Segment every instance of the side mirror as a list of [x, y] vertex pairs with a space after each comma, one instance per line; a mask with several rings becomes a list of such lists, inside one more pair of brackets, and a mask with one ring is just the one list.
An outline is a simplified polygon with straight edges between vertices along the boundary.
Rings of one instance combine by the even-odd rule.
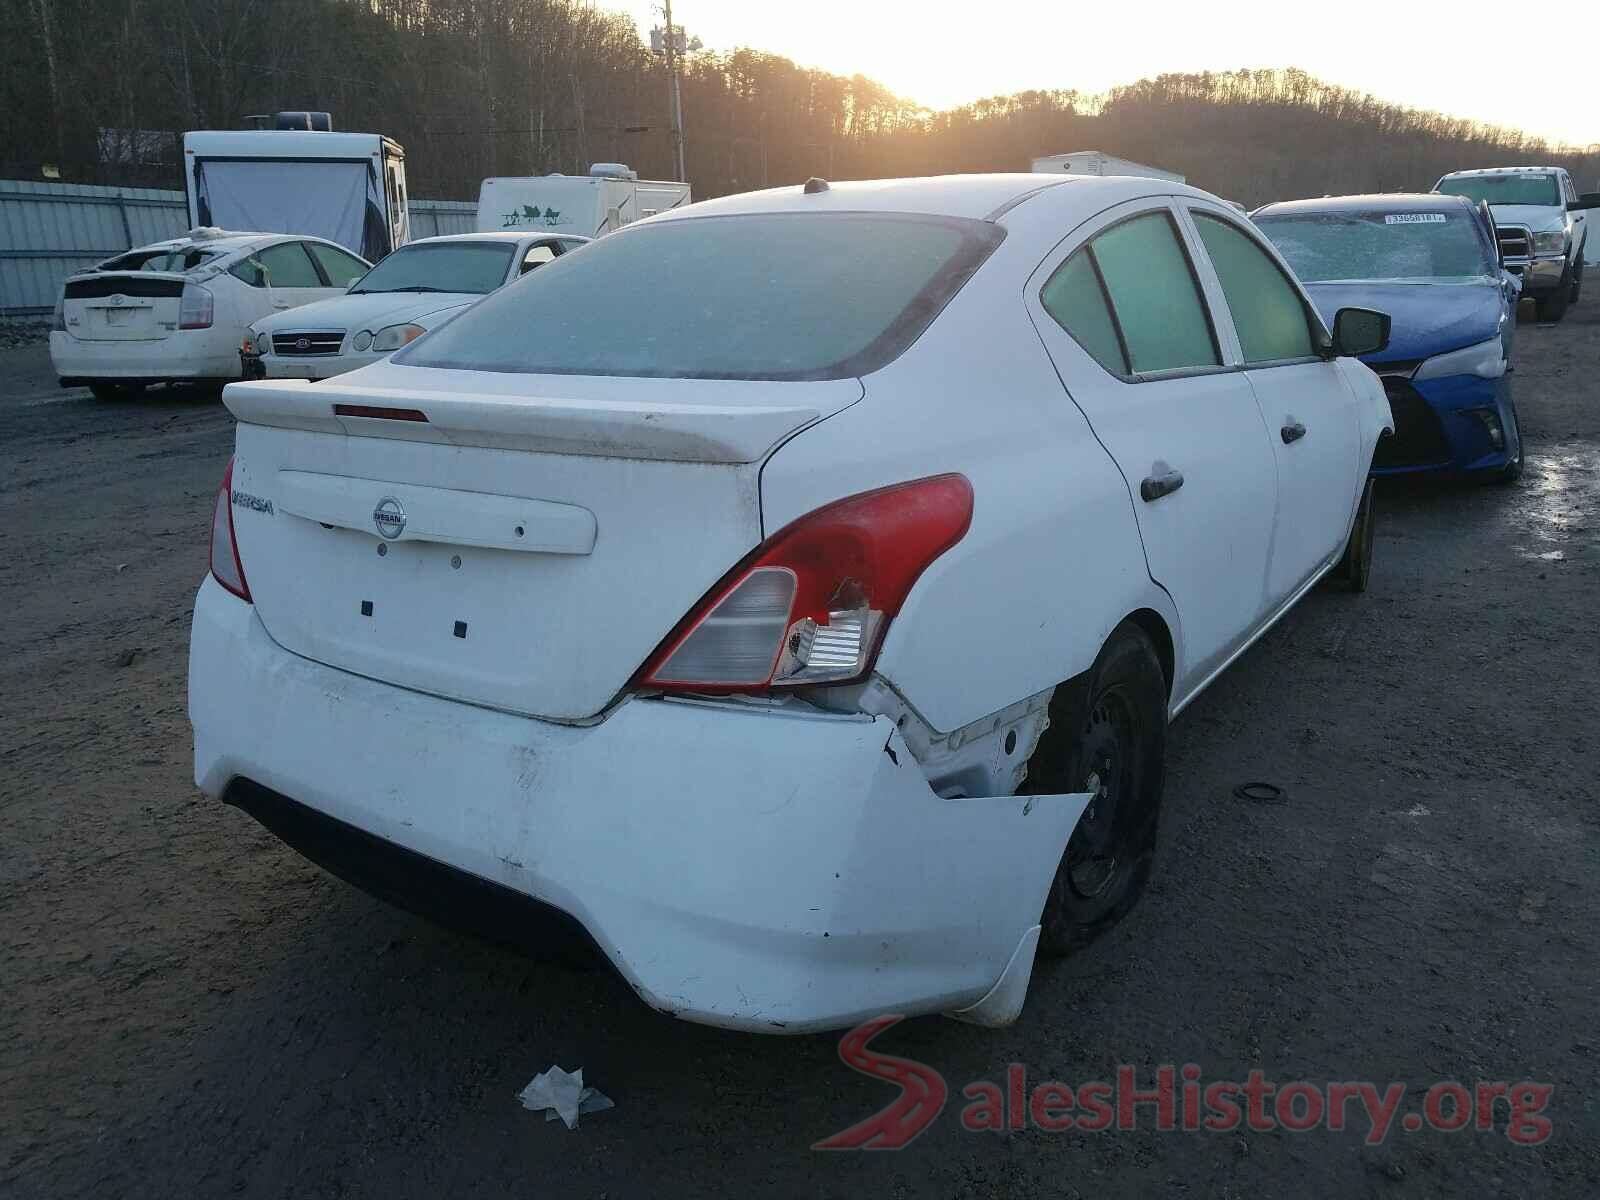
[[1589, 193], [1583, 193], [1578, 196], [1577, 200], [1569, 202], [1566, 206], [1568, 211], [1573, 211], [1600, 208], [1600, 192], [1593, 192]]
[[1349, 307], [1337, 310], [1332, 331], [1332, 352], [1334, 356], [1360, 357], [1380, 352], [1389, 345], [1392, 320], [1388, 314], [1368, 309]]

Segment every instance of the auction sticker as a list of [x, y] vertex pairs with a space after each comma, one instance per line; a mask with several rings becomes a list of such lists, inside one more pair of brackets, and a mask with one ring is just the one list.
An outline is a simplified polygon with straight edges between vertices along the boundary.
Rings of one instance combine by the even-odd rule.
[[1446, 223], [1447, 217], [1441, 213], [1403, 213], [1399, 214], [1386, 214], [1384, 220], [1387, 225], [1430, 223]]

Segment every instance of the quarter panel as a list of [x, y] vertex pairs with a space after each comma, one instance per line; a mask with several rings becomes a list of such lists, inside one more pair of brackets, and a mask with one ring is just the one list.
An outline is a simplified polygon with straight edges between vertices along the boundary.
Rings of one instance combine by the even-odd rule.
[[871, 488], [955, 470], [967, 475], [976, 493], [972, 527], [960, 543], [936, 561], [918, 582], [888, 633], [876, 667], [937, 731], [955, 730], [1080, 673], [1091, 665], [1108, 631], [1130, 611], [1151, 606], [1164, 614], [1178, 641], [1169, 601], [1149, 579], [1126, 485], [1062, 387], [1023, 309], [1020, 286], [1032, 264], [1010, 243], [1014, 261], [991, 261], [992, 274], [979, 274], [901, 359], [865, 379], [864, 401], [792, 438], [769, 460], [762, 477], [764, 529], [768, 534], [827, 502]]

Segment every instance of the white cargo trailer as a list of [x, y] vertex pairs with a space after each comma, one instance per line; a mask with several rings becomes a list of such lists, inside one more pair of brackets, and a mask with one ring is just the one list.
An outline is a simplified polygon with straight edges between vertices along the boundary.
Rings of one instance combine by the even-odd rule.
[[1066, 173], [1089, 176], [1130, 176], [1163, 179], [1179, 183], [1186, 182], [1184, 175], [1094, 151], [1083, 151], [1046, 156], [1033, 159], [1031, 168], [1033, 173]]
[[381, 134], [279, 128], [270, 130], [191, 131], [184, 134], [184, 179], [190, 227], [213, 226], [240, 232], [288, 233], [324, 237], [374, 262], [410, 239], [403, 148]]
[[681, 207], [691, 202], [690, 184], [683, 182], [639, 180], [635, 172], [621, 163], [596, 163], [587, 176], [552, 175], [485, 178], [480, 189], [477, 228], [479, 232], [534, 229], [596, 237], [663, 210]]

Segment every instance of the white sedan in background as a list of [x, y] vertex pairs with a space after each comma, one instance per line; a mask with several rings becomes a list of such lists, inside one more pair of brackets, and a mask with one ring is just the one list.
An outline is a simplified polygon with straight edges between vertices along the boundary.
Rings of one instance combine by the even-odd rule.
[[150, 384], [177, 382], [216, 387], [240, 377], [239, 346], [251, 323], [268, 314], [340, 295], [371, 265], [333, 242], [309, 236], [227, 232], [209, 227], [196, 229], [182, 237], [125, 252], [65, 281], [50, 336], [51, 361], [63, 386], [87, 386], [102, 400], [132, 395]]
[[1378, 377], [1352, 357], [1382, 348], [1386, 316], [1341, 309], [1330, 333], [1278, 253], [1234, 207], [1164, 180], [1028, 175], [826, 183], [723, 198], [637, 222], [491, 296], [385, 361], [329, 383], [241, 382], [225, 392], [238, 440], [213, 508], [211, 571], [194, 604], [189, 684], [196, 778], [203, 794], [238, 806], [326, 867], [396, 902], [529, 942], [546, 916], [577, 924], [647, 1004], [685, 1019], [770, 1034], [847, 1026], [881, 1013], [943, 1012], [993, 1026], [1019, 1015], [1036, 957], [1079, 948], [1130, 911], [1152, 869], [1169, 721], [1325, 574], [1364, 588], [1374, 543], [1369, 464], [1392, 415]]
[[590, 240], [584, 237], [491, 232], [437, 237], [414, 241], [387, 256], [344, 295], [293, 312], [269, 316], [253, 325], [243, 351], [243, 372], [247, 378], [293, 378], [315, 380], [337, 375], [379, 360], [464, 310], [479, 298]]

